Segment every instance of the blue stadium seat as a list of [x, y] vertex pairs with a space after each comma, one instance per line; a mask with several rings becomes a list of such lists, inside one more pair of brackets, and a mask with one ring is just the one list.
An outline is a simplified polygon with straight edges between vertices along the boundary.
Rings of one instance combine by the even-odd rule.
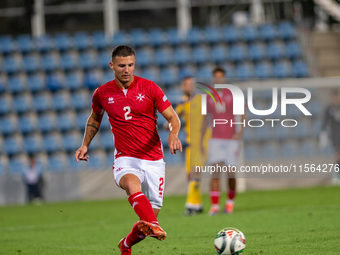
[[163, 145], [163, 146], [167, 147], [168, 145], [168, 143], [169, 131], [163, 130], [159, 130], [158, 132]]
[[56, 48], [60, 51], [64, 51], [70, 49], [72, 46], [72, 41], [70, 37], [67, 33], [59, 33], [54, 36], [55, 44]]
[[47, 111], [51, 109], [52, 109], [52, 101], [50, 95], [47, 93], [39, 93], [41, 94], [34, 95], [33, 98], [33, 108], [38, 112], [42, 112]]
[[186, 37], [181, 35], [180, 34], [177, 28], [170, 28], [166, 31], [168, 32], [168, 37], [171, 45], [179, 45], [185, 42], [186, 41]]
[[56, 111], [62, 111], [70, 108], [71, 104], [71, 100], [69, 94], [65, 91], [61, 91], [57, 93], [54, 93], [52, 97], [53, 102], [53, 106]]
[[213, 61], [220, 64], [221, 63], [229, 59], [230, 58], [230, 54], [228, 50], [223, 44], [218, 44], [220, 45], [213, 46], [211, 49], [211, 56]]
[[32, 110], [33, 106], [32, 101], [30, 95], [31, 94], [24, 93], [26, 94], [21, 94], [14, 97], [13, 98], [13, 106], [15, 111], [20, 114], [23, 113], [27, 112], [31, 110]]
[[299, 148], [298, 144], [291, 142], [285, 142], [281, 147], [281, 153], [283, 157], [288, 158], [293, 158], [299, 156]]
[[16, 116], [12, 114], [10, 115], [5, 116], [1, 118], [0, 119], [0, 133], [4, 135], [5, 136], [9, 135], [16, 132], [18, 130], [17, 125], [18, 121]]
[[8, 167], [6, 163], [1, 160], [0, 163], [0, 176], [3, 176], [5, 173]]
[[174, 62], [173, 57], [173, 52], [171, 50], [162, 48], [164, 49], [160, 49], [155, 52], [155, 58], [156, 64], [162, 66], [172, 64]]
[[9, 57], [5, 57], [3, 61], [3, 65], [4, 71], [10, 74], [14, 73], [19, 71], [21, 67], [16, 57], [12, 56], [7, 56]]
[[57, 57], [53, 54], [46, 54], [48, 55], [44, 55], [41, 60], [42, 64], [41, 66], [42, 70], [49, 72], [49, 71], [53, 71], [58, 68], [59, 68], [59, 61]]
[[[107, 130], [111, 130], [110, 121], [109, 123], [108, 117], [106, 112], [105, 111], [102, 122], [101, 123], [100, 130], [103, 130], [103, 132]], [[84, 123], [83, 125], [85, 125]]]
[[160, 76], [161, 74], [161, 83], [165, 85], [165, 86], [169, 86], [179, 82], [178, 77], [179, 77], [178, 72], [176, 69], [172, 68], [166, 68], [162, 70]]
[[268, 62], [261, 62], [257, 64], [256, 63], [255, 70], [256, 77], [261, 78], [269, 78], [273, 77], [273, 72], [272, 65]]
[[50, 50], [51, 50], [51, 49], [53, 45], [50, 37], [48, 36], [50, 35], [46, 35], [42, 36], [36, 39], [36, 44], [38, 49], [42, 52], [46, 52]]
[[55, 113], [49, 112], [43, 114], [38, 116], [38, 128], [39, 128], [41, 132], [45, 133], [53, 131], [56, 129], [56, 118]]
[[181, 82], [185, 77], [195, 77], [197, 73], [197, 69], [196, 66], [190, 65], [186, 65], [181, 68], [180, 69], [180, 74], [179, 76]]
[[204, 42], [206, 38], [205, 39], [205, 35], [201, 30], [201, 29], [197, 27], [193, 27], [188, 31], [187, 38], [187, 42], [193, 45], [198, 44]]
[[[89, 111], [82, 111], [84, 112], [77, 113], [76, 118], [76, 124], [78, 128], [79, 129], [83, 131], [85, 128], [87, 121], [88, 117], [89, 119], [90, 113]], [[102, 126], [105, 120], [103, 119], [105, 118], [103, 118], [101, 126]]]
[[246, 46], [244, 45], [238, 44], [236, 44], [230, 47], [230, 52], [231, 60], [236, 62], [239, 61], [243, 61], [247, 59], [248, 59], [248, 50]]
[[[49, 171], [54, 172], [63, 172], [66, 167], [67, 169], [67, 165], [68, 166], [66, 161], [65, 160], [65, 156], [62, 154], [61, 154], [57, 153], [59, 154], [54, 154], [48, 157], [48, 167]], [[73, 158], [74, 160], [74, 157]]]
[[75, 47], [79, 50], [83, 50], [89, 47], [90, 47], [91, 43], [90, 39], [87, 33], [88, 32], [77, 32], [73, 35], [74, 43]]
[[75, 92], [71, 95], [71, 104], [74, 109], [78, 111], [84, 109], [90, 109], [91, 105], [91, 98], [89, 94], [88, 90], [83, 90]]
[[[103, 80], [103, 84], [107, 82], [112, 81], [114, 78], [115, 80], [115, 77], [113, 72], [111, 69], [109, 70], [105, 72], [104, 71]], [[134, 72], [134, 75], [136, 75], [136, 72]]]
[[[288, 139], [293, 137], [292, 130], [289, 128], [283, 127], [280, 123], [273, 128], [275, 139], [278, 139], [284, 141]], [[275, 118], [273, 117], [271, 116], [271, 118]]]
[[259, 31], [258, 33], [257, 27], [253, 26], [244, 26], [242, 30], [242, 36], [244, 40], [249, 42], [251, 41], [255, 41], [259, 39]]
[[271, 144], [266, 144], [262, 146], [262, 157], [266, 159], [274, 159], [278, 157], [279, 157], [280, 153], [278, 146], [276, 144], [270, 143]]
[[207, 66], [203, 66], [198, 69], [198, 73], [197, 77], [201, 79], [211, 79], [213, 75], [212, 73], [213, 69], [212, 71], [212, 66], [206, 65]]
[[114, 148], [114, 142], [113, 135], [111, 131], [112, 130], [106, 130], [108, 131], [101, 132], [100, 139], [101, 137], [101, 143], [104, 148], [104, 149], [109, 150], [115, 149]]
[[253, 160], [261, 158], [260, 151], [258, 147], [259, 146], [257, 146], [253, 144], [249, 144], [249, 145], [244, 146], [244, 156], [246, 160]]
[[25, 72], [29, 73], [34, 72], [40, 69], [40, 59], [36, 56], [32, 55], [28, 55], [23, 58], [23, 65], [22, 65]]
[[9, 172], [10, 174], [19, 175], [23, 173], [23, 170], [25, 166], [24, 162], [22, 158], [23, 157], [15, 157], [9, 160]]
[[33, 43], [33, 42], [32, 38], [30, 34], [22, 34], [17, 36], [17, 42], [18, 48], [22, 53], [26, 53], [30, 52], [34, 50], [35, 46]]
[[65, 76], [65, 84], [66, 88], [67, 88], [72, 91], [75, 90], [79, 89], [83, 86], [83, 82], [80, 74], [75, 72], [70, 72], [72, 73], [67, 73]]
[[99, 86], [101, 85], [101, 80], [98, 74], [94, 71], [89, 71], [85, 74], [84, 81], [86, 86], [91, 90], [95, 89]]
[[232, 26], [228, 26], [223, 29], [224, 34], [224, 38], [226, 42], [231, 43], [233, 43], [239, 41], [241, 39], [240, 32], [236, 27]]
[[[257, 128], [253, 127], [255, 130], [257, 140], [262, 141], [268, 141], [275, 137], [274, 131], [272, 129], [269, 125], [264, 125], [260, 128]], [[260, 125], [260, 123], [258, 122], [253, 122], [252, 125]]]
[[48, 153], [51, 153], [56, 152], [62, 149], [61, 142], [62, 140], [59, 134], [57, 133], [50, 133], [43, 136], [43, 146], [44, 150]]
[[46, 80], [46, 84], [50, 91], [54, 92], [58, 90], [62, 89], [62, 86], [63, 87], [61, 74], [60, 74], [56, 72], [55, 73], [51, 73], [51, 74], [47, 76]]
[[4, 145], [5, 153], [10, 156], [12, 156], [21, 152], [22, 152], [22, 141], [18, 135], [15, 135], [10, 137], [4, 138], [3, 145]]
[[97, 66], [97, 58], [94, 54], [89, 52], [85, 52], [85, 53], [80, 54], [79, 59], [79, 66], [84, 69], [89, 69], [93, 68]]
[[181, 103], [182, 99], [183, 93], [180, 89], [169, 89], [166, 94], [168, 98], [168, 99], [171, 103], [177, 105], [175, 104]]
[[269, 59], [270, 58], [275, 60], [280, 58], [285, 57], [286, 54], [284, 45], [282, 43], [276, 42], [271, 42], [273, 43], [269, 43], [267, 49]]
[[8, 85], [7, 87], [9, 92], [13, 94], [21, 93], [21, 92], [25, 91], [25, 86], [23, 82], [23, 81], [19, 75], [14, 75], [16, 76], [9, 77], [8, 80]]
[[[76, 132], [71, 132], [63, 135], [62, 140], [63, 147], [65, 151], [70, 152], [74, 152], [80, 147], [82, 140], [80, 133]], [[92, 154], [91, 157], [92, 159]]]
[[12, 111], [12, 100], [11, 96], [6, 95], [2, 95], [1, 97], [0, 95], [0, 115], [5, 114], [6, 114]]
[[207, 47], [197, 46], [199, 47], [195, 47], [192, 52], [193, 59], [196, 64], [200, 64], [208, 62], [212, 61], [211, 60], [211, 55], [210, 51]]
[[21, 133], [25, 134], [33, 132], [37, 130], [37, 120], [34, 115], [30, 114], [26, 114], [22, 116], [18, 119], [18, 127]]
[[289, 63], [285, 61], [279, 61], [274, 64], [274, 73], [277, 78], [287, 78], [291, 76], [292, 72], [290, 63]]
[[61, 64], [61, 68], [68, 71], [73, 69], [77, 67], [78, 64], [76, 59], [74, 55], [69, 53], [64, 53], [63, 55], [62, 53], [60, 60]]
[[225, 65], [223, 66], [226, 72], [226, 75], [228, 79], [233, 79], [237, 78], [236, 72], [234, 67], [230, 65]]
[[29, 135], [31, 136], [26, 136], [24, 139], [24, 147], [25, 151], [29, 154], [34, 154], [42, 151], [43, 147], [42, 146], [42, 141], [40, 136], [36, 135]]
[[265, 24], [260, 27], [260, 33], [262, 37], [262, 39], [267, 40], [272, 40], [278, 37], [278, 31], [275, 25], [271, 24]]
[[[135, 28], [130, 31], [131, 41], [132, 42], [130, 42], [133, 46], [138, 47], [148, 44], [149, 40], [149, 36], [144, 30], [139, 28]], [[120, 42], [119, 44], [121, 44]], [[115, 40], [114, 41], [115, 43]]]
[[68, 156], [67, 157], [67, 169], [69, 169], [71, 171], [79, 171], [90, 168], [89, 167], [89, 162], [82, 161], [76, 162], [75, 158], [74, 157], [74, 152], [70, 152]]
[[101, 68], [108, 69], [109, 69], [109, 63], [111, 60], [111, 54], [109, 52], [103, 51], [98, 54], [98, 64]]
[[38, 74], [30, 74], [32, 75], [28, 75], [27, 80], [27, 86], [29, 90], [33, 93], [39, 92], [45, 90], [46, 87], [45, 86], [44, 80], [42, 76]]
[[176, 48], [174, 52], [174, 59], [176, 64], [180, 65], [190, 63], [192, 62], [192, 56], [190, 50], [184, 47], [179, 47], [181, 48]]
[[153, 64], [154, 60], [154, 57], [152, 52], [148, 50], [142, 49], [137, 52], [136, 53], [136, 65], [143, 67]]
[[158, 84], [160, 80], [160, 76], [159, 72], [155, 69], [148, 69], [144, 70], [141, 74], [141, 78], [142, 77], [149, 80], [153, 81], [157, 84]]
[[173, 155], [171, 155], [171, 153], [169, 149], [165, 149], [164, 152], [165, 163], [166, 162], [170, 165], [179, 165], [184, 163], [184, 153], [177, 153]]
[[[157, 122], [159, 129], [163, 129], [163, 127], [164, 123], [165, 123], [167, 122], [165, 118], [160, 114], [156, 115], [158, 116], [157, 118]], [[183, 123], [182, 124], [183, 126]]]
[[[303, 121], [298, 121], [298, 125], [297, 126], [293, 128], [295, 136], [298, 139], [304, 139], [310, 136], [311, 134], [310, 124]], [[288, 109], [287, 110], [288, 112]]]
[[307, 66], [303, 60], [298, 60], [294, 62], [293, 61], [292, 69], [294, 76], [298, 78], [305, 77], [307, 77], [309, 75], [309, 71]]
[[106, 167], [106, 163], [107, 161], [106, 157], [106, 153], [102, 151], [98, 150], [96, 151], [92, 151], [91, 153], [91, 157], [90, 157], [88, 162], [89, 168], [91, 168], [94, 170], [99, 170], [102, 168]]
[[[112, 39], [114, 41], [112, 41], [114, 46], [121, 45], [125, 45], [130, 43], [128, 42], [130, 42], [127, 34], [123, 31], [120, 31], [115, 33]], [[132, 44], [133, 42], [134, 41], [132, 38]], [[133, 44], [134, 46], [138, 46], [134, 44]], [[139, 39], [141, 38], [137, 38], [137, 40]]]
[[263, 59], [267, 57], [267, 50], [265, 46], [263, 44], [259, 43], [252, 43], [249, 47], [249, 53], [250, 59], [254, 61], [258, 61]]
[[252, 66], [248, 64], [244, 63], [240, 63], [242, 64], [237, 65], [236, 70], [237, 77], [241, 79], [248, 79], [254, 77], [254, 71]]
[[288, 57], [293, 58], [297, 58], [301, 56], [302, 54], [302, 53], [299, 43], [295, 42], [296, 41], [291, 41], [286, 44], [286, 52]]
[[285, 39], [285, 40], [294, 38], [296, 35], [296, 31], [292, 23], [288, 21], [283, 21], [278, 24], [279, 30], [279, 31], [281, 38]]
[[162, 29], [156, 28], [154, 28], [149, 30], [150, 44], [155, 47], [161, 46], [167, 44], [168, 40], [167, 33], [165, 33]]
[[209, 26], [205, 28], [205, 30], [206, 38], [207, 42], [211, 44], [220, 42], [223, 38], [221, 29], [217, 27], [211, 26]]
[[3, 35], [5, 36], [0, 36], [0, 52], [3, 54], [7, 54], [11, 53], [14, 49], [14, 42], [12, 36], [8, 35]]
[[105, 37], [105, 35], [104, 31], [94, 31], [92, 34], [93, 41], [93, 45], [98, 49], [102, 49], [106, 47], [107, 45], [108, 47], [108, 43]]
[[300, 148], [300, 155], [308, 157], [312, 157], [319, 154], [318, 148], [318, 144], [314, 141], [308, 140], [307, 141], [303, 141]]
[[321, 106], [320, 102], [311, 100], [310, 102], [309, 100], [309, 102], [305, 104], [305, 106], [312, 115], [312, 116], [316, 117], [321, 116], [322, 112], [323, 114], [322, 104]]

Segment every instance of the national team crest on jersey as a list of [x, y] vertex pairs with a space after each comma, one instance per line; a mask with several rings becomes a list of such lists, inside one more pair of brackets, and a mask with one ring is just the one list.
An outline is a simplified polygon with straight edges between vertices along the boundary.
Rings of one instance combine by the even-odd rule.
[[144, 98], [145, 100], [145, 95], [143, 95], [140, 93], [139, 92], [137, 97], [136, 95], [136, 100], [139, 100], [139, 102], [143, 101]]

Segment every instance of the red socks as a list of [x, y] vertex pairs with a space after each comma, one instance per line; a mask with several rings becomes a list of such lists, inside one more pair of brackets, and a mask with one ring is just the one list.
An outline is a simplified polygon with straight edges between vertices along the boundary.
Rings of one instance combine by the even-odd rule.
[[229, 200], [233, 200], [236, 195], [236, 190], [233, 190], [229, 189], [228, 194], [229, 195], [227, 195]]
[[218, 191], [210, 191], [210, 197], [212, 206], [213, 205], [219, 205], [220, 192]]
[[131, 231], [127, 236], [125, 240], [124, 244], [126, 247], [130, 247], [136, 244], [146, 238], [145, 237], [140, 231], [137, 224], [139, 222], [135, 223]]
[[144, 220], [149, 222], [158, 224], [157, 218], [156, 217], [153, 211], [151, 204], [144, 194], [142, 192], [138, 192], [133, 194], [128, 199], [130, 203], [134, 210], [141, 220]]

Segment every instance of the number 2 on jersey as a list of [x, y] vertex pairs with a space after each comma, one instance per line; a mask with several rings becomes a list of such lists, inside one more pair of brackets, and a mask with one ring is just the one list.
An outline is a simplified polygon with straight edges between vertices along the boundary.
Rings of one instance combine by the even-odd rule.
[[132, 118], [132, 116], [128, 116], [128, 115], [131, 111], [131, 108], [128, 106], [126, 106], [122, 109], [127, 112], [124, 114], [125, 118], [125, 120], [133, 119]]

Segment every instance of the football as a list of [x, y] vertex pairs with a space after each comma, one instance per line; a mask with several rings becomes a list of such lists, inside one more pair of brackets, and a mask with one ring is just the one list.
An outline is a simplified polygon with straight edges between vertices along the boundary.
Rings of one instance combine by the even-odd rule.
[[246, 240], [244, 234], [239, 230], [235, 228], [229, 227], [225, 228], [218, 232], [216, 237], [214, 241], [215, 248], [218, 254], [221, 255], [233, 255], [240, 254], [244, 251], [246, 244]]

